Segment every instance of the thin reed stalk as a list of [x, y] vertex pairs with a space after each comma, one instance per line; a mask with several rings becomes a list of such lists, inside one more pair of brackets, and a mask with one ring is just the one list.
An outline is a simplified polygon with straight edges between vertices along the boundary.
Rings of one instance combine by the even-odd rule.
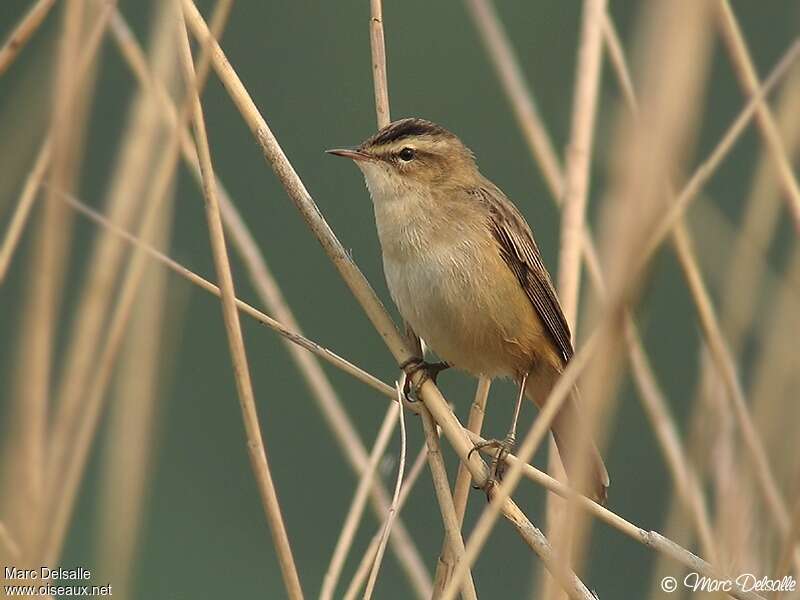
[[[396, 328], [369, 284], [332, 231], [286, 157], [283, 151], [219, 46], [208, 37], [206, 26], [191, 0], [184, 0], [190, 24], [197, 38], [204, 42], [209, 41], [213, 49], [214, 65], [223, 84], [259, 143], [265, 158], [272, 167], [293, 202], [392, 353], [398, 364], [406, 364], [413, 354], [404, 337]], [[472, 446], [445, 400], [433, 382], [424, 380], [418, 371], [413, 377], [415, 384], [422, 384], [420, 391], [421, 398], [461, 460], [469, 464], [472, 476], [481, 486], [487, 482], [487, 467], [479, 457], [470, 453]], [[524, 517], [512, 501], [506, 500], [504, 504], [504, 514], [515, 526], [517, 531], [534, 550], [545, 552], [538, 540], [541, 535]], [[567, 584], [576, 589], [586, 589], [580, 582], [571, 580]]]
[[[489, 391], [491, 386], [491, 380], [482, 376], [478, 381], [474, 398], [469, 411], [466, 430], [472, 433], [480, 434], [484, 420]], [[463, 463], [459, 463], [456, 479], [453, 489], [453, 501], [456, 513], [459, 531], [463, 525], [464, 518], [471, 487], [471, 476], [469, 471]], [[452, 572], [454, 565], [454, 559], [450, 544], [444, 539], [440, 552], [434, 582], [434, 596], [438, 597], [442, 592]]]
[[[700, 480], [687, 460], [674, 422], [646, 354], [633, 319], [629, 315], [625, 320], [625, 334], [629, 349], [629, 356], [642, 402], [665, 457], [668, 466], [672, 472], [677, 492], [686, 506], [690, 509], [703, 551], [713, 564], [718, 564], [718, 553]], [[634, 117], [639, 119], [639, 104], [625, 56], [612, 21], [606, 14], [605, 29], [607, 45], [612, 58], [612, 65], [627, 105]], [[694, 261], [691, 255], [687, 260]]]
[[[519, 461], [511, 465], [499, 485], [490, 486], [487, 491], [490, 501], [477, 522], [467, 543], [465, 560], [458, 563], [452, 576], [442, 595], [442, 600], [453, 600], [469, 569], [477, 558], [485, 543], [497, 519], [504, 510], [512, 494], [522, 477], [523, 465], [530, 461], [550, 428], [552, 421], [571, 392], [594, 349], [597, 335], [596, 331], [572, 359], [552, 390], [533, 424], [527, 433], [518, 451]], [[559, 581], [570, 598], [589, 598], [593, 597], [577, 576], [557, 560], [543, 535], [537, 529], [527, 541], [547, 566], [551, 574]]]
[[648, 246], [640, 259], [640, 264], [645, 264], [675, 226], [678, 220], [686, 211], [690, 203], [698, 194], [731, 150], [742, 134], [764, 100], [782, 79], [800, 54], [800, 39], [792, 43], [773, 68], [758, 92], [751, 98], [706, 159], [696, 167], [692, 176], [677, 195], [665, 217], [661, 221]]
[[[592, 149], [602, 69], [603, 39], [602, 26], [606, 12], [606, 0], [584, 0], [574, 87], [570, 137], [566, 152], [565, 181], [561, 215], [560, 244], [557, 284], [561, 306], [566, 320], [570, 325], [573, 345], [577, 335], [577, 320], [581, 281], [581, 260], [592, 164]], [[547, 532], [560, 556], [569, 556], [571, 543], [566, 525], [563, 521], [563, 509], [558, 499], [548, 495], [548, 511]], [[560, 599], [564, 595], [554, 587], [555, 582], [545, 574], [546, 598]], [[558, 472], [561, 467], [554, 443], [550, 443], [548, 456], [551, 471]]]
[[[435, 423], [431, 417], [429, 412], [423, 408], [420, 412], [428, 450], [428, 460], [433, 480], [434, 488], [439, 505], [445, 533], [445, 542], [449, 548], [454, 568], [465, 559], [465, 550], [464, 543], [461, 533], [461, 519], [457, 514], [446, 471]], [[468, 569], [463, 581], [462, 596], [464, 600], [478, 600], [471, 572]]]
[[[798, 404], [786, 404], [775, 402], [776, 398], [787, 397], [796, 397], [800, 384], [797, 378], [796, 364], [792, 359], [800, 330], [800, 317], [797, 310], [800, 293], [800, 248], [796, 243], [789, 256], [781, 278], [782, 284], [771, 292], [772, 308], [763, 325], [763, 336], [753, 369], [749, 394], [757, 410], [755, 416], [761, 424], [760, 433], [765, 442], [771, 444], [771, 462], [778, 467], [783, 466], [784, 477], [796, 477], [800, 462], [796, 453], [786, 452], [786, 439], [793, 439], [795, 422], [800, 415]], [[800, 562], [796, 562], [797, 567], [800, 571]]]
[[[666, 400], [660, 390], [656, 379], [640, 341], [633, 321], [629, 316], [626, 320], [626, 330], [635, 334], [627, 336], [631, 345], [629, 349], [635, 382], [656, 433], [664, 433], [668, 428], [676, 432], [675, 424], [667, 425], [663, 419], [670, 418]], [[637, 104], [623, 52], [610, 18], [606, 15], [604, 27], [615, 73], [625, 94], [628, 104], [634, 108]], [[685, 477], [678, 435], [657, 435], [679, 490], [687, 490], [686, 484], [689, 480]], [[510, 72], [509, 61], [516, 62], [510, 51], [500, 52], [496, 48], [511, 48], [504, 34], [494, 19], [495, 25], [490, 28], [492, 20], [486, 19], [476, 20], [476, 25], [485, 36], [499, 37], [501, 42], [488, 47], [495, 65], [504, 66], [503, 72]], [[692, 499], [684, 498], [693, 509], [698, 529], [705, 532], [700, 536], [706, 542], [703, 547], [710, 558], [714, 556], [709, 521], [701, 488], [695, 488]], [[607, 290], [589, 229], [584, 232], [584, 257], [594, 284], [601, 298], [606, 298]], [[524, 104], [535, 105], [530, 92], [523, 87], [521, 91], [530, 98]], [[525, 129], [536, 125], [521, 121], [520, 128]], [[551, 189], [555, 201], [559, 204], [560, 197]], [[542, 162], [541, 168], [547, 171], [547, 166]], [[555, 174], [561, 179], [560, 171]], [[520, 100], [513, 100], [516, 105]], [[518, 110], [518, 115], [525, 114]]]
[[[312, 353], [322, 352], [324, 358], [382, 392], [392, 395], [392, 389], [334, 354], [303, 338], [302, 331], [245, 222], [218, 176], [217, 184], [223, 223], [228, 230], [233, 245], [242, 258], [252, 283], [261, 300], [276, 317], [277, 322], [256, 311], [249, 314], [280, 333], [292, 358], [303, 375], [314, 398], [343, 451], [350, 467], [360, 476], [367, 466], [367, 453], [357, 431], [324, 371], [304, 348]], [[172, 127], [177, 121], [177, 110], [165, 89], [149, 72], [143, 53], [121, 14], [116, 13], [112, 22], [112, 32], [124, 57], [143, 86], [153, 91], [163, 106], [163, 113]], [[430, 577], [409, 533], [401, 519], [397, 519], [390, 542], [392, 549], [418, 596], [425, 599], [430, 595]], [[376, 479], [370, 491], [371, 505], [378, 518], [382, 518], [390, 504], [389, 495], [381, 481]], [[186, 133], [181, 140], [181, 151], [197, 180], [201, 178], [193, 141]], [[206, 288], [214, 294], [215, 287]], [[194, 274], [182, 273], [191, 278]], [[294, 341], [292, 336], [302, 336]]]
[[[745, 209], [726, 269], [726, 280], [721, 297], [721, 309], [720, 322], [733, 351], [738, 355], [741, 351], [750, 325], [754, 323], [759, 295], [761, 270], [758, 266], [766, 254], [779, 226], [782, 206], [776, 168], [768, 149], [762, 149], [750, 186]], [[796, 110], [800, 102], [800, 66], [795, 65], [786, 80], [777, 103], [776, 121], [790, 160], [794, 162], [800, 152], [800, 111]]]
[[[106, 337], [99, 352], [94, 376], [87, 387], [84, 407], [71, 444], [55, 447], [55, 440], [51, 445], [48, 471], [51, 475], [49, 489], [52, 500], [48, 509], [49, 529], [39, 544], [40, 555], [44, 557], [45, 565], [55, 563], [62, 548], [80, 484], [97, 427], [104, 408], [105, 394], [138, 291], [138, 285], [146, 266], [145, 255], [138, 250], [132, 256], [122, 280], [122, 284], [114, 310], [109, 320]], [[148, 240], [159, 216], [159, 207], [171, 187], [174, 173], [179, 156], [179, 128], [173, 135], [165, 150], [164, 157], [154, 178], [152, 187], [145, 202], [145, 212], [139, 227], [139, 236]], [[230, 3], [220, 0], [212, 22], [212, 36], [218, 34], [226, 20]], [[207, 47], [203, 47], [197, 81], [205, 81], [209, 66], [209, 53]], [[191, 104], [188, 97], [182, 107], [180, 123], [190, 116]], [[60, 198], [63, 193], [51, 186], [50, 191]]]
[[0, 248], [0, 285], [4, 280], [14, 253], [18, 245], [28, 220], [41, 183], [50, 160], [51, 148], [49, 141], [45, 141], [41, 147], [33, 166], [26, 179], [17, 205]]
[[709, 346], [713, 359], [723, 381], [747, 450], [747, 455], [753, 465], [753, 473], [759, 483], [759, 490], [784, 539], [788, 535], [789, 525], [789, 517], [785, 502], [778, 487], [762, 442], [752, 422], [734, 360], [721, 332], [716, 313], [696, 262], [692, 260], [691, 240], [685, 226], [679, 224], [674, 233], [674, 242], [681, 266], [685, 273], [689, 287], [696, 304], [701, 326]]
[[[54, 369], [54, 354], [67, 260], [71, 242], [71, 213], [52, 194], [45, 198], [34, 231], [33, 251], [30, 270], [37, 276], [29, 278], [27, 295], [21, 320], [21, 337], [17, 352], [18, 365], [15, 374], [15, 395], [19, 407], [18, 428], [20, 443], [14, 461], [23, 467], [15, 476], [15, 487], [20, 491], [11, 500], [16, 502], [14, 523], [21, 528], [17, 534], [26, 562], [37, 563], [39, 558], [36, 552], [38, 541], [46, 529], [44, 516], [49, 499], [47, 493], [47, 472], [48, 427], [50, 407], [49, 392]], [[82, 65], [83, 54], [79, 41], [90, 22], [95, 35], [89, 40], [98, 45], [104, 28], [107, 11], [88, 10], [82, 1], [72, 0], [65, 5], [52, 80], [53, 85], [50, 121], [44, 150], [39, 153], [49, 155], [48, 177], [66, 190], [74, 185], [82, 155], [83, 130], [86, 120], [89, 98], [93, 91], [92, 67], [97, 46], [91, 47], [85, 69], [76, 70], [74, 65]], [[20, 229], [24, 226], [24, 218], [18, 222]], [[37, 167], [45, 162], [37, 160]]]
[[511, 105], [524, 138], [544, 177], [545, 182], [553, 197], [560, 202], [564, 183], [559, 160], [533, 98], [507, 36], [490, 0], [464, 0], [473, 21], [492, 61], [506, 95]]
[[[110, 391], [109, 430], [100, 453], [102, 460], [101, 489], [99, 493], [95, 562], [97, 575], [113, 582], [115, 594], [130, 598], [134, 585], [134, 570], [143, 538], [142, 532], [160, 441], [158, 436], [163, 396], [170, 374], [166, 367], [174, 365], [176, 332], [183, 322], [181, 316], [186, 303], [186, 290], [168, 297], [169, 272], [152, 262], [143, 275], [140, 295], [132, 312], [129, 333], [120, 352], [117, 375]], [[107, 208], [110, 218], [121, 226], [129, 226], [140, 198], [146, 195], [147, 182], [160, 158], [160, 153], [152, 151], [168, 132], [159, 118], [159, 107], [148, 95], [140, 92], [133, 102], [109, 188]], [[81, 325], [85, 325], [84, 302], [100, 314], [90, 316], [101, 320], [106, 315], [117, 267], [128, 246], [111, 232], [99, 229], [81, 304]], [[153, 16], [150, 54], [154, 73], [164, 81], [173, 81], [177, 72], [175, 37], [171, 3], [162, 3]], [[163, 203], [152, 238], [154, 247], [165, 248], [169, 246], [174, 215], [174, 199], [171, 194]], [[86, 331], [77, 324], [72, 344], [76, 344]]]
[[[439, 444], [439, 439], [435, 424], [426, 410], [420, 411], [428, 449], [428, 459], [434, 483], [434, 487], [442, 516], [445, 533], [445, 542], [449, 549], [449, 553], [456, 561], [463, 558], [464, 546], [460, 531], [462, 518], [457, 517]], [[377, 126], [381, 129], [390, 123], [390, 116], [385, 46], [381, 0], [371, 0], [370, 36]], [[463, 593], [465, 600], [478, 600], [470, 573], [466, 578]], [[373, 580], [371, 575], [368, 585], [369, 591]], [[398, 403], [403, 400], [399, 396]], [[406, 329], [411, 330], [407, 324]]]
[[0, 49], [0, 77], [4, 74], [15, 60], [30, 39], [44, 21], [54, 4], [56, 0], [36, 0], [31, 7], [11, 33], [8, 38]]
[[[237, 300], [237, 305], [240, 310], [262, 324], [275, 331], [290, 342], [314, 354], [386, 396], [393, 398], [394, 394], [391, 387], [370, 374], [317, 343], [287, 328], [271, 317], [241, 300]], [[167, 256], [142, 240], [115, 225], [102, 215], [70, 195], [62, 194], [63, 200], [86, 217], [132, 244], [139, 250], [206, 291], [219, 297], [221, 293], [217, 286]]]
[[559, 254], [558, 287], [561, 304], [567, 322], [571, 324], [573, 341], [577, 327], [577, 314], [580, 283], [582, 246], [591, 171], [593, 141], [602, 66], [603, 35], [602, 30], [606, 7], [606, 0], [585, 0], [584, 5], [573, 96], [573, 104], [570, 140], [567, 149], [564, 195], [561, 218], [561, 246]]
[[194, 129], [203, 184], [210, 241], [217, 275], [220, 281], [220, 286], [223, 315], [246, 434], [248, 451], [267, 519], [269, 523], [285, 586], [290, 598], [298, 600], [304, 597], [271, 472], [261, 430], [238, 311], [236, 306], [234, 284], [229, 261], [220, 211], [215, 178], [202, 108], [200, 102], [189, 37], [180, 4], [175, 2], [176, 11], [179, 16], [179, 50], [189, 95], [192, 96]]
[[401, 443], [398, 470], [395, 487], [390, 507], [387, 513], [385, 521], [363, 597], [364, 600], [370, 600], [372, 596], [380, 569], [388, 540], [391, 533], [393, 524], [399, 509], [399, 499], [405, 471], [407, 448], [407, 438], [405, 420], [403, 408], [403, 385], [396, 381], [396, 401], [398, 405], [400, 426], [400, 439]]
[[[343, 596], [344, 600], [354, 600], [365, 584], [375, 558], [381, 538], [383, 529], [382, 523], [373, 536]], [[399, 514], [424, 469], [427, 462], [427, 445], [423, 444], [402, 486], [397, 504], [397, 513]]]
[[[792, 217], [796, 234], [800, 234], [800, 188], [777, 125], [769, 107], [761, 98], [756, 107], [756, 120], [759, 132], [772, 157], [784, 195], [789, 213]], [[718, 0], [717, 4], [722, 35], [730, 53], [735, 72], [746, 94], [752, 98], [758, 98], [758, 93], [761, 86], [750, 54], [738, 23], [728, 0]]]
[[382, 128], [389, 124], [391, 120], [390, 115], [386, 60], [386, 54], [381, 0], [370, 0], [370, 38], [376, 117], [378, 129]]
[[325, 574], [320, 595], [320, 600], [332, 600], [337, 584], [346, 560], [351, 548], [368, 499], [369, 493], [376, 475], [378, 465], [384, 454], [398, 421], [400, 404], [389, 404], [385, 417], [376, 437], [367, 467], [362, 475], [343, 524], [328, 567]]
[[[711, 56], [711, 43], [705, 32], [710, 12], [707, 6], [677, 1], [664, 4], [648, 5], [642, 9], [638, 31], [637, 63], [641, 92], [639, 118], [622, 111], [615, 132], [615, 149], [609, 186], [600, 219], [603, 243], [601, 253], [608, 289], [608, 301], [596, 300], [588, 306], [587, 317], [608, 326], [599, 342], [602, 349], [588, 369], [581, 388], [585, 421], [592, 424], [598, 447], [604, 448], [612, 418], [617, 414], [618, 391], [623, 373], [625, 342], [619, 332], [624, 330], [627, 308], [636, 306], [643, 282], [644, 266], [640, 259], [668, 206], [663, 184], [673, 169], [679, 169], [690, 146]], [[574, 536], [576, 570], [581, 573], [592, 524], [570, 500], [568, 522]], [[576, 446], [579, 458], [574, 481], [583, 482], [589, 467], [587, 441], [581, 440]]]
[[[600, 505], [581, 495], [581, 503], [589, 508], [590, 513], [636, 540], [642, 542], [641, 529]], [[189, 281], [215, 294], [219, 294], [218, 288], [165, 256], [149, 246], [144, 245], [136, 238], [115, 228], [113, 230], [132, 243], [136, 244], [151, 256], [177, 272], [185, 272]], [[575, 493], [569, 486], [530, 465], [525, 464], [523, 468], [524, 475], [533, 482], [564, 498], [568, 498]], [[65, 201], [97, 223], [105, 227], [113, 227], [103, 217], [73, 198], [65, 197]], [[247, 310], [244, 302], [238, 301], [239, 309], [261, 322], [271, 318], [253, 309]], [[396, 394], [390, 386], [379, 382], [379, 387], [375, 388], [388, 398], [393, 399]], [[473, 444], [478, 445], [486, 440], [466, 429]], [[299, 346], [313, 352], [308, 346], [317, 344], [303, 338], [297, 342]], [[412, 467], [403, 490], [407, 492], [408, 483], [414, 480], [411, 476], [416, 470]], [[678, 558], [679, 562], [688, 566], [694, 564], [693, 559]], [[520, 460], [514, 455], [509, 455], [507, 462], [511, 463]], [[684, 557], [692, 554], [684, 549]], [[674, 542], [670, 541], [671, 547], [679, 547]], [[401, 493], [400, 507], [403, 503], [404, 497]], [[492, 452], [486, 448], [485, 453]]]

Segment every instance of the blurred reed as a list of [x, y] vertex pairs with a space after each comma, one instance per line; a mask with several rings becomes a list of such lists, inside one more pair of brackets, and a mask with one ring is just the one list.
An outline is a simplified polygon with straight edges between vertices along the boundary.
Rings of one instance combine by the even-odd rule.
[[[800, 229], [800, 189], [794, 167], [800, 145], [798, 37], [761, 80], [744, 33], [728, 0], [642, 4], [629, 55], [602, 0], [585, 0], [574, 76], [568, 145], [560, 157], [502, 23], [489, 0], [465, 1], [526, 144], [562, 217], [558, 280], [565, 312], [575, 332], [580, 314], [579, 350], [513, 456], [502, 485], [486, 490], [490, 499], [469, 533], [462, 531], [470, 486], [485, 487], [488, 467], [471, 447], [480, 440], [490, 382], [480, 380], [465, 428], [433, 382], [422, 385], [419, 402], [399, 407], [396, 388], [304, 336], [253, 234], [212, 164], [213, 149], [206, 133], [202, 88], [213, 69], [285, 190], [400, 365], [414, 352], [324, 218], [218, 42], [233, 2], [219, 0], [209, 28], [192, 0], [163, 3], [154, 14], [149, 49], [142, 47], [112, 0], [33, 0], [0, 47], [0, 79], [13, 67], [36, 68], [18, 59], [50, 45], [53, 69], [39, 98], [54, 97], [47, 114], [33, 106], [24, 116], [32, 123], [11, 133], [25, 148], [39, 148], [26, 168], [19, 157], [3, 163], [1, 176], [20, 188], [15, 202], [7, 205], [0, 248], [0, 286], [9, 287], [9, 268], [23, 263], [16, 335], [3, 340], [14, 350], [14, 376], [6, 386], [11, 434], [3, 441], [0, 555], [22, 565], [59, 564], [92, 453], [102, 460], [96, 560], [124, 597], [131, 597], [157, 443], [164, 379], [174, 367], [174, 346], [159, 342], [176, 326], [170, 271], [220, 298], [253, 471], [289, 597], [302, 598], [306, 572], [289, 544], [295, 524], [284, 524], [269, 467], [239, 319], [243, 313], [280, 334], [298, 370], [298, 388], [306, 385], [358, 482], [337, 540], [322, 584], [321, 598], [338, 597], [339, 581], [348, 581], [344, 598], [377, 596], [384, 548], [391, 548], [408, 582], [407, 596], [476, 599], [482, 583], [472, 572], [500, 515], [508, 521], [544, 567], [537, 597], [593, 599], [587, 576], [592, 521], [596, 518], [659, 556], [650, 596], [661, 597], [657, 579], [682, 568], [718, 578], [749, 568], [776, 577], [800, 570], [800, 493], [797, 425], [799, 385], [794, 348], [799, 329], [800, 252], [793, 237], [779, 261], [773, 256], [787, 214], [795, 236]], [[548, 424], [577, 380], [600, 446], [605, 448], [618, 414], [620, 385], [630, 373], [653, 435], [675, 494], [662, 534], [632, 522], [574, 492], [563, 477], [557, 454], [551, 449], [547, 475], [527, 463], [548, 436]], [[644, 291], [666, 242], [671, 243], [694, 313], [671, 318], [694, 320], [700, 332], [694, 348], [699, 374], [688, 420], [680, 422], [661, 381], [666, 370], [652, 359], [636, 317], [649, 303]], [[138, 84], [101, 210], [80, 200], [79, 174], [96, 166], [82, 163], [87, 124], [91, 121], [96, 67], [109, 34]], [[203, 191], [218, 286], [169, 258], [174, 179], [182, 158]], [[743, 107], [706, 158], [694, 162], [692, 151], [710, 83], [709, 64], [718, 56], [727, 57], [743, 91]], [[732, 220], [703, 190], [752, 123], [763, 145], [740, 218]], [[319, 358], [390, 399], [383, 424], [369, 452]], [[438, 556], [423, 556], [402, 516], [403, 506], [427, 462], [444, 537]], [[390, 121], [385, 18], [381, 0], [369, 0], [369, 37], [377, 127]], [[523, 478], [550, 491], [546, 536], [512, 499]], [[399, 421], [403, 432], [399, 476], [391, 495], [378, 467]], [[237, 253], [268, 315], [236, 297], [230, 250]], [[405, 408], [417, 413], [426, 444], [405, 470]], [[97, 224], [91, 250], [81, 263], [73, 252], [75, 211]], [[603, 114], [599, 93], [606, 77], [614, 79], [621, 95], [611, 114]], [[365, 547], [357, 548], [368, 501], [381, 525]], [[606, 185], [598, 190], [592, 175], [599, 153], [612, 157]], [[452, 488], [441, 452], [445, 440], [460, 460]], [[610, 139], [598, 139], [596, 122], [613, 116], [616, 125]], [[62, 19], [49, 40], [35, 37], [48, 17]], [[0, 123], [14, 123], [21, 104], [12, 102]], [[348, 575], [348, 559], [357, 549], [363, 557]], [[581, 294], [582, 260], [592, 291]], [[71, 311], [63, 300], [68, 285], [77, 298]], [[761, 598], [754, 592], [731, 591], [733, 598]], [[26, 233], [31, 239], [28, 253], [20, 253]], [[783, 86], [774, 108], [769, 94]], [[108, 442], [94, 444], [103, 428]]]

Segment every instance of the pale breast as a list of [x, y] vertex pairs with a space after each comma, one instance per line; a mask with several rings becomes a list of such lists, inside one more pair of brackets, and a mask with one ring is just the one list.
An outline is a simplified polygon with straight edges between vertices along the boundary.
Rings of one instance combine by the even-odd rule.
[[384, 252], [384, 269], [390, 292], [403, 317], [438, 355], [455, 366], [477, 375], [508, 376], [527, 371], [533, 359], [532, 350], [541, 345], [543, 330], [533, 308], [512, 272], [508, 269], [487, 229], [475, 231], [465, 230], [459, 239], [438, 235], [417, 252]]

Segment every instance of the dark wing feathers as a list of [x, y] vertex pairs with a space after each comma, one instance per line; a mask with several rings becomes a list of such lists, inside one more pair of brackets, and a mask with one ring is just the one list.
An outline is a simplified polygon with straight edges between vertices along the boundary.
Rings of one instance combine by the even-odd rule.
[[499, 244], [501, 254], [511, 270], [513, 271], [563, 358], [565, 363], [571, 359], [573, 351], [569, 326], [564, 316], [554, 288], [547, 270], [544, 264], [530, 228], [516, 208], [505, 196], [501, 190], [487, 181], [486, 185], [474, 190], [473, 194], [487, 205], [494, 236]]

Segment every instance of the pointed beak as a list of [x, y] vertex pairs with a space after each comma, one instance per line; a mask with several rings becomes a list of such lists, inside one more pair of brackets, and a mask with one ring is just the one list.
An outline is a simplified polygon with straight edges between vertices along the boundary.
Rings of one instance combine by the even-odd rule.
[[328, 149], [326, 153], [351, 159], [357, 161], [362, 161], [371, 160], [372, 157], [368, 154], [359, 150], [355, 149]]

